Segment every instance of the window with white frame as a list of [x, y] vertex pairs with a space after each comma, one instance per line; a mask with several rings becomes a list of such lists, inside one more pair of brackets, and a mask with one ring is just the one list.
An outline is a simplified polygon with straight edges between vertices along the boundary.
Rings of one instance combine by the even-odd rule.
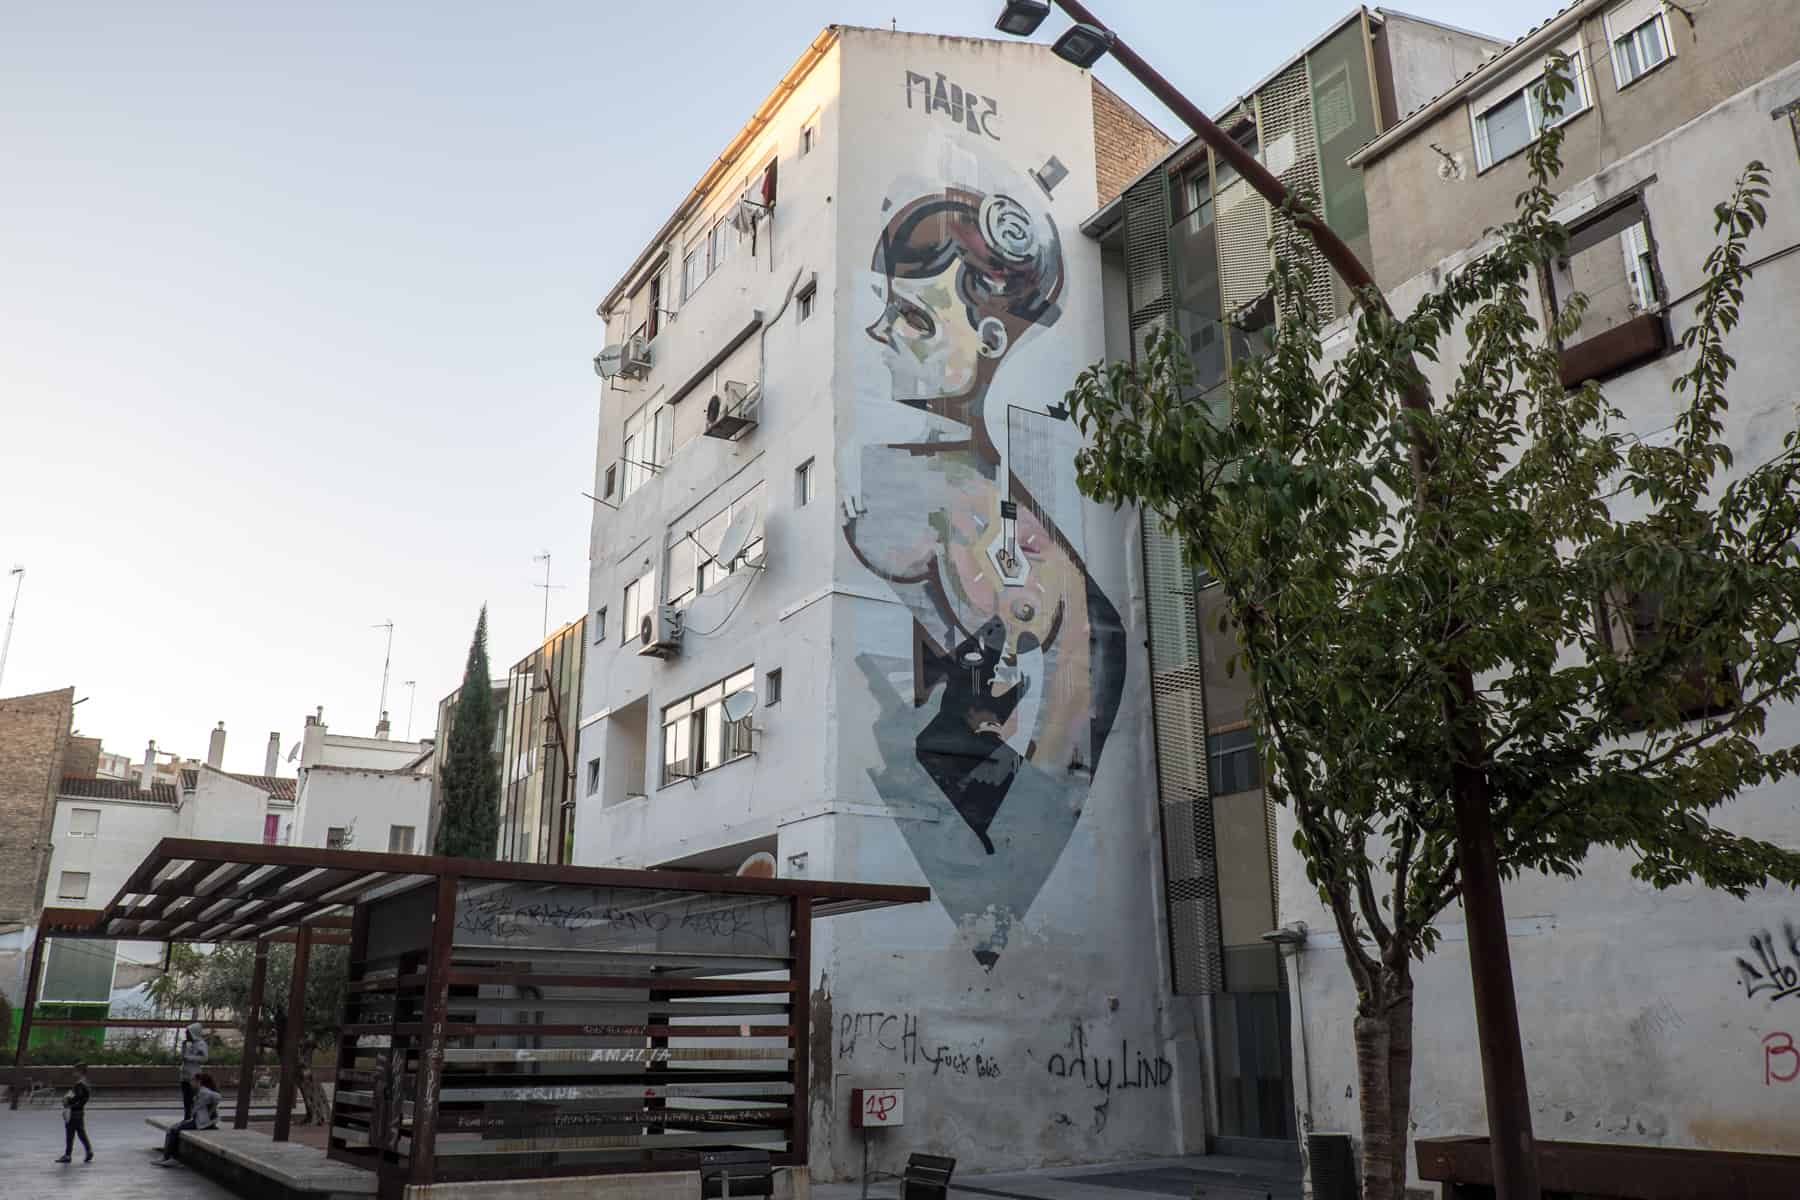
[[101, 810], [92, 808], [71, 808], [68, 835], [72, 837], [93, 838], [97, 837], [100, 822]]
[[608, 608], [602, 605], [595, 613], [594, 622], [594, 635], [593, 639], [595, 644], [603, 644], [606, 638], [607, 618]]
[[[759, 555], [762, 542], [762, 517], [763, 485], [759, 483], [747, 492], [714, 513], [694, 528], [671, 529], [667, 544], [668, 580], [666, 599], [670, 604], [684, 605], [742, 567], [743, 561]], [[721, 563], [715, 556], [726, 531], [737, 514], [745, 511], [752, 512], [752, 531], [735, 563]]]
[[58, 888], [58, 898], [65, 900], [85, 900], [88, 896], [91, 879], [91, 873], [65, 870], [60, 873]]
[[414, 852], [416, 833], [416, 827], [408, 825], [391, 825], [388, 847], [388, 853], [402, 853], [409, 854]]
[[800, 133], [799, 148], [800, 158], [809, 155], [817, 146], [817, 123], [816, 119], [803, 126]]
[[815, 309], [816, 295], [816, 284], [809, 284], [799, 292], [796, 298], [796, 323], [801, 323], [810, 319]]
[[739, 235], [729, 216], [719, 218], [713, 227], [709, 241], [710, 262], [709, 267], [709, 275], [718, 271], [729, 261], [738, 242]]
[[810, 503], [814, 494], [814, 459], [809, 458], [795, 469], [795, 507], [803, 507]]
[[329, 826], [327, 830], [326, 849], [339, 850], [349, 848], [352, 841], [352, 835], [348, 827]]
[[1622, 89], [1675, 55], [1663, 0], [1629, 0], [1608, 11], [1605, 17], [1605, 27], [1610, 44], [1616, 87]]
[[653, 600], [654, 588], [654, 572], [652, 571], [626, 583], [623, 594], [621, 632], [623, 642], [628, 642], [637, 637], [642, 620]]
[[[751, 715], [754, 710], [755, 668], [747, 668], [662, 709], [663, 753], [662, 783], [664, 787], [751, 754]], [[735, 721], [727, 714], [740, 711], [744, 714]]]
[[[1524, 150], [1541, 136], [1547, 126], [1543, 100], [1544, 69], [1541, 63], [1533, 71], [1516, 73], [1469, 105], [1479, 170], [1484, 170]], [[1577, 42], [1562, 48], [1569, 60], [1567, 70], [1572, 88], [1562, 101], [1562, 111], [1555, 124], [1563, 124], [1586, 110], [1591, 103], [1586, 82], [1585, 60]]]
[[589, 760], [586, 766], [586, 793], [591, 796], [599, 791], [601, 779], [602, 760], [596, 757]]
[[659, 468], [667, 465], [672, 455], [673, 413], [667, 404], [658, 403], [653, 406], [645, 405], [626, 419], [623, 431], [621, 457], [624, 464], [623, 496], [628, 497], [645, 484]]
[[686, 251], [683, 259], [682, 292], [684, 302], [693, 295], [706, 280], [708, 273], [707, 241], [703, 239]]

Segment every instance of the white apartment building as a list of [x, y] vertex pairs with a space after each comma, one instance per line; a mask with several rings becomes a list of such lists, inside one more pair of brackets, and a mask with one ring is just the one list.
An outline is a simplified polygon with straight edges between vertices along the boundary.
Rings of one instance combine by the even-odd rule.
[[428, 739], [416, 742], [390, 740], [385, 712], [372, 737], [330, 733], [321, 710], [307, 717], [299, 752], [297, 795], [290, 837], [284, 839], [296, 845], [381, 852], [425, 853], [431, 802], [433, 743]]
[[1141, 569], [1131, 518], [1083, 502], [1072, 465], [1080, 437], [1059, 406], [1077, 372], [1106, 354], [1101, 253], [1077, 228], [1100, 200], [1098, 179], [1127, 180], [1168, 145], [1145, 121], [1046, 46], [831, 27], [817, 37], [607, 296], [591, 568], [590, 638], [582, 692], [576, 862], [929, 885], [933, 904], [821, 922], [814, 940], [812, 1170], [816, 1179], [856, 1178], [864, 1150], [849, 1125], [852, 1088], [905, 1087], [905, 1126], [869, 1140], [874, 1171], [895, 1171], [917, 1149], [956, 1154], [968, 1171], [1203, 1149], [1196, 1014], [1170, 989], [1152, 771]]

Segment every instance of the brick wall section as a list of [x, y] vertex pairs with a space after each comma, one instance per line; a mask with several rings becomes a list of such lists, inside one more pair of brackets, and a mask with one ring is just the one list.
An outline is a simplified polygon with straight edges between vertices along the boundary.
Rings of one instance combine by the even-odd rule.
[[1099, 203], [1102, 207], [1116, 197], [1145, 170], [1169, 152], [1175, 144], [1133, 107], [1095, 78], [1092, 82], [1096, 167]]
[[60, 777], [90, 779], [97, 778], [102, 739], [71, 736], [68, 741]]
[[70, 732], [74, 688], [0, 699], [0, 932], [34, 922], [41, 902], [56, 794]]

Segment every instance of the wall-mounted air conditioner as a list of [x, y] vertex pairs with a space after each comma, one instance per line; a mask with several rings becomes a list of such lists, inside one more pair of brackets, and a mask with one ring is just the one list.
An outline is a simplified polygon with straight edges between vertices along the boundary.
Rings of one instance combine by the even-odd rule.
[[738, 440], [759, 423], [761, 395], [758, 385], [726, 382], [719, 393], [714, 394], [708, 402], [704, 435], [727, 440]]
[[671, 604], [659, 604], [642, 616], [638, 636], [638, 655], [668, 659], [679, 654], [682, 629], [682, 611]]
[[594, 359], [596, 373], [603, 379], [610, 379], [616, 376], [632, 379], [642, 379], [647, 376], [652, 364], [652, 353], [649, 341], [642, 336], [635, 336], [624, 342], [607, 346]]

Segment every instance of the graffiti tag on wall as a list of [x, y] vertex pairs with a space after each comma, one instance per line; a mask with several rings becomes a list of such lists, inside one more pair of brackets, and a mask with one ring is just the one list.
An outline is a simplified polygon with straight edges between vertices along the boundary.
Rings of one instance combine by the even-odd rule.
[[[1800, 1077], [1800, 1050], [1796, 1049], [1792, 1035], [1785, 1032], [1773, 1032], [1762, 1038], [1764, 1082], [1766, 1086], [1772, 1086], [1774, 1082], [1789, 1083]], [[1788, 1064], [1785, 1072], [1777, 1068], [1776, 1062]]]
[[1784, 923], [1780, 943], [1765, 929], [1751, 933], [1749, 942], [1756, 959], [1754, 963], [1742, 955], [1735, 959], [1740, 981], [1748, 997], [1764, 995], [1770, 1002], [1800, 993], [1800, 931], [1791, 923]]
[[1141, 1048], [1134, 1051], [1127, 1039], [1121, 1039], [1118, 1056], [1089, 1051], [1084, 1025], [1077, 1023], [1071, 1026], [1070, 1035], [1062, 1050], [1052, 1054], [1046, 1064], [1046, 1073], [1059, 1079], [1078, 1079], [1083, 1088], [1100, 1092], [1105, 1099], [1093, 1106], [1094, 1118], [1093, 1132], [1098, 1133], [1105, 1129], [1115, 1088], [1119, 1091], [1160, 1089], [1169, 1086], [1173, 1076], [1173, 1064], [1160, 1055], [1146, 1055]]
[[979, 95], [948, 80], [943, 72], [936, 72], [934, 77], [908, 70], [904, 76], [908, 110], [915, 109], [915, 95], [920, 102], [918, 106], [925, 114], [942, 113], [953, 123], [966, 126], [967, 132], [985, 135], [998, 142], [1000, 136], [993, 125], [998, 118], [998, 103], [993, 98]]
[[933, 1043], [920, 1038], [918, 1014], [866, 1011], [839, 1014], [836, 1052], [839, 1058], [852, 1058], [860, 1050], [867, 1054], [896, 1056], [908, 1066], [929, 1066], [932, 1076], [943, 1074], [984, 1079], [1001, 1078], [1003, 1071], [998, 1058], [972, 1048], [945, 1043]]

